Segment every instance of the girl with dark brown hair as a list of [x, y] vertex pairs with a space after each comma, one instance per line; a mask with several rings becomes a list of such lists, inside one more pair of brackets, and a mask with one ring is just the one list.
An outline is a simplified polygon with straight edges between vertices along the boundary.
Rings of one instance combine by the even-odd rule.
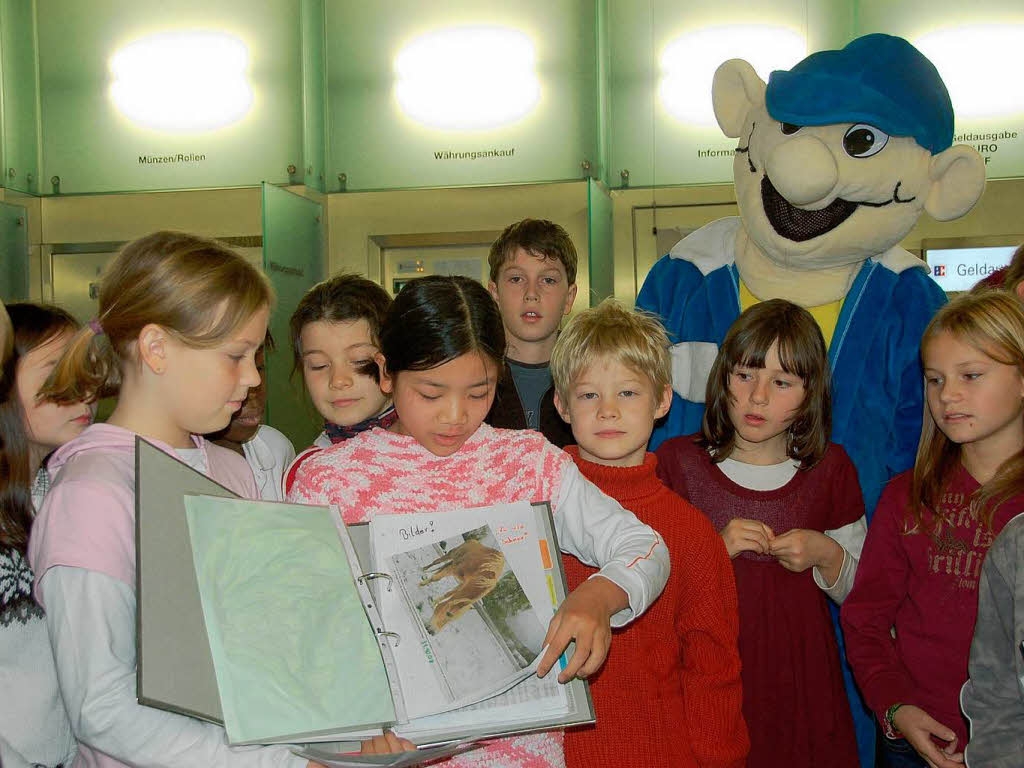
[[712, 368], [706, 390], [706, 407], [701, 434], [668, 440], [656, 449], [662, 480], [708, 516], [721, 535], [733, 563], [739, 602], [739, 648], [743, 669], [743, 710], [751, 740], [747, 766], [858, 766], [858, 758], [852, 718], [842, 676], [839, 653], [826, 596], [840, 604], [851, 587], [865, 533], [864, 508], [854, 465], [840, 446], [830, 443], [830, 374], [824, 340], [815, 320], [807, 311], [785, 300], [772, 300], [754, 305], [742, 314], [727, 334]]

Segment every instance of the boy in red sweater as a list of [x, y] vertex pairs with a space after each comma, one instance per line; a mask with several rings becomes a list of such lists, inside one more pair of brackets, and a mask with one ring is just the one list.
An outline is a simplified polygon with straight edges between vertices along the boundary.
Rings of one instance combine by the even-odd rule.
[[[645, 449], [656, 420], [666, 415], [672, 399], [669, 343], [664, 330], [655, 317], [628, 311], [610, 299], [575, 316], [559, 337], [551, 358], [555, 406], [571, 427], [577, 444], [566, 448], [585, 477], [663, 535], [671, 556], [672, 572], [661, 598], [627, 630], [620, 633], [603, 667], [591, 680], [598, 725], [567, 731], [565, 739], [566, 768], [620, 767], [624, 762], [679, 767], [743, 766], [750, 746], [742, 712], [736, 588], [731, 564], [723, 543], [706, 516], [661, 483], [655, 473], [657, 459]], [[563, 558], [570, 590], [597, 571], [570, 557]]]

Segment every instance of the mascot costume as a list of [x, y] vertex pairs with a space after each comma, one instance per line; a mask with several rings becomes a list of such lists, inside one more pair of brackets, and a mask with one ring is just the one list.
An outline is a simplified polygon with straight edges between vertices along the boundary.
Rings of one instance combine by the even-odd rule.
[[[808, 309], [818, 322], [828, 346], [833, 388], [833, 442], [841, 444], [855, 464], [869, 517], [888, 478], [913, 466], [923, 413], [923, 380], [918, 347], [923, 330], [945, 298], [922, 261], [898, 246], [924, 211], [941, 222], [963, 216], [979, 199], [985, 186], [985, 162], [971, 146], [953, 144], [953, 112], [948, 93], [934, 65], [907, 41], [881, 33], [858, 38], [842, 49], [814, 53], [787, 71], [773, 71], [766, 86], [747, 62], [732, 59], [719, 66], [712, 83], [714, 112], [724, 134], [738, 139], [733, 172], [740, 216], [715, 221], [688, 235], [652, 268], [637, 298], [637, 306], [661, 316], [675, 345], [672, 349], [674, 400], [666, 422], [653, 433], [651, 450], [667, 438], [700, 431], [708, 373], [720, 343], [742, 310], [760, 301], [783, 297]], [[863, 766], [873, 765], [874, 726], [860, 702], [844, 664]]]

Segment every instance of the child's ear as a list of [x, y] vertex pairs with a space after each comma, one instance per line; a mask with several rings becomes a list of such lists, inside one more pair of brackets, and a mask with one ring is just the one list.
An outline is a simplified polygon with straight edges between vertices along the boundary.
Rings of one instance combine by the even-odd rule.
[[165, 373], [167, 365], [167, 343], [169, 338], [165, 330], [160, 325], [150, 323], [143, 327], [138, 336], [138, 354], [140, 363], [149, 368], [155, 375], [161, 375]]
[[496, 282], [492, 280], [490, 280], [487, 285], [487, 289], [493, 299], [498, 303], [499, 300]]
[[554, 404], [562, 420], [568, 424], [571, 424], [571, 419], [569, 410], [565, 406], [556, 390], [554, 394]]
[[569, 287], [565, 305], [563, 312], [563, 316], [569, 315], [572, 309], [578, 290], [578, 286], [576, 283], [572, 283]]
[[657, 407], [655, 411], [655, 420], [659, 419], [666, 415], [671, 407], [673, 392], [671, 385], [666, 385], [663, 390]]
[[386, 362], [382, 353], [379, 352], [374, 355], [374, 360], [377, 365], [379, 374], [380, 382], [380, 390], [386, 394], [393, 394], [393, 377], [387, 371]]

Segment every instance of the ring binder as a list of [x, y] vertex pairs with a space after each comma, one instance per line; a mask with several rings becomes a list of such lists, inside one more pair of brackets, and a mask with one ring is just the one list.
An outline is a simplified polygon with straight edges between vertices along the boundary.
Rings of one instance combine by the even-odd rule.
[[386, 591], [391, 592], [393, 580], [390, 574], [382, 572], [366, 572], [356, 578], [356, 582], [364, 583], [367, 581], [375, 579], [384, 578], [388, 581]]
[[394, 644], [396, 648], [401, 642], [401, 637], [399, 633], [388, 631], [378, 628], [377, 627], [376, 631], [379, 636], [387, 636], [395, 639]]

